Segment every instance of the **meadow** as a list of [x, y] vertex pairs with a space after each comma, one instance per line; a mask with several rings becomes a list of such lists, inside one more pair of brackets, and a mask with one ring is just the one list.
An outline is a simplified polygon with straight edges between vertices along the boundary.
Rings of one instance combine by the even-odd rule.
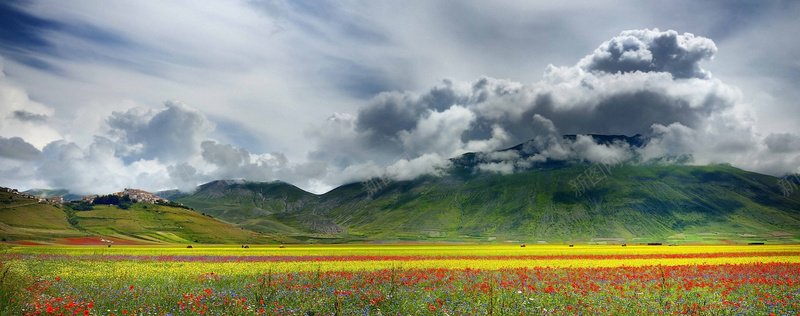
[[183, 246], [16, 246], [4, 249], [0, 257], [0, 315], [405, 315], [574, 315], [679, 314], [702, 315], [800, 315], [800, 246], [787, 245], [734, 246], [730, 245], [676, 246], [527, 245], [473, 245], [451, 244], [417, 245], [391, 244], [387, 245], [289, 245], [284, 248], [276, 246], [197, 246], [189, 250]]

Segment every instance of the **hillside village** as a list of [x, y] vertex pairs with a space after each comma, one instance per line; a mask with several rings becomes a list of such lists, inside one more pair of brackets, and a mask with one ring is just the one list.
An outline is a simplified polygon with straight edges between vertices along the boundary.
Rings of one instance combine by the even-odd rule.
[[157, 196], [149, 192], [142, 190], [137, 189], [125, 188], [122, 192], [118, 192], [113, 194], [122, 197], [127, 196], [134, 202], [141, 202], [145, 203], [154, 204], [160, 201], [167, 203], [171, 202], [170, 201], [162, 197]]
[[[15, 194], [23, 198], [35, 199], [39, 203], [49, 203], [59, 205], [74, 201], [79, 201], [93, 204], [95, 199], [99, 197], [98, 195], [90, 196], [84, 196], [79, 200], [67, 200], [60, 196], [55, 196], [46, 198], [31, 194], [15, 189], [4, 187], [0, 187], [0, 191]], [[121, 197], [128, 197], [133, 202], [138, 202], [151, 204], [162, 203], [170, 203], [170, 201], [164, 198], [143, 190], [128, 188], [126, 188], [122, 191], [110, 194], [109, 195]]]

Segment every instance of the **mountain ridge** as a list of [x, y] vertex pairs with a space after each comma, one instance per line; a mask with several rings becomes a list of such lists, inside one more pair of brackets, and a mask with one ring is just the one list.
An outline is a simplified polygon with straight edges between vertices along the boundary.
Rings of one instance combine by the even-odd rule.
[[[580, 159], [529, 158], [539, 154], [534, 139], [503, 150], [487, 153], [467, 153], [451, 159], [451, 165], [439, 175], [424, 175], [405, 181], [377, 178], [343, 185], [322, 194], [313, 194], [283, 182], [216, 181], [200, 186], [198, 191], [178, 200], [237, 226], [260, 232], [291, 236], [295, 238], [325, 238], [335, 240], [466, 240], [471, 241], [516, 240], [562, 242], [605, 240], [682, 242], [732, 240], [747, 241], [750, 235], [771, 239], [770, 234], [777, 232], [795, 242], [800, 242], [800, 192], [783, 197], [777, 178], [739, 169], [726, 164], [699, 166], [686, 164], [692, 157], [644, 161], [636, 157], [612, 163], [593, 163]], [[563, 135], [562, 140], [575, 141], [580, 137], [589, 137], [598, 145], [620, 145], [636, 148], [647, 146], [649, 138], [641, 135]], [[512, 172], [487, 171], [481, 167], [491, 163], [514, 163]], [[698, 237], [707, 232], [716, 232], [725, 238]]]

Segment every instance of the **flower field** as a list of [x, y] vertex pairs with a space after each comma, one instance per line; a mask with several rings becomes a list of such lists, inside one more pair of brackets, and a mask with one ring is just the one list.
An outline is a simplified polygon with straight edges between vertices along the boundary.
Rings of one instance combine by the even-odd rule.
[[496, 315], [615, 315], [638, 314], [743, 315], [800, 315], [800, 246], [578, 246], [443, 245], [333, 245], [329, 246], [254, 246], [248, 249], [227, 246], [169, 247], [115, 246], [111, 249], [92, 246], [19, 246], [5, 250], [0, 256], [0, 315]]

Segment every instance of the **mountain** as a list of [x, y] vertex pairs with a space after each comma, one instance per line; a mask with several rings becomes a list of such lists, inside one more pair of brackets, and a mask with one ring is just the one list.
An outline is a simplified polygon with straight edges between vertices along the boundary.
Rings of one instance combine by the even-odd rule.
[[[629, 242], [656, 240], [661, 241], [686, 239], [687, 234], [696, 239], [737, 239], [750, 235], [767, 235], [794, 236], [800, 233], [800, 198], [796, 194], [790, 198], [782, 197], [775, 178], [747, 172], [727, 166], [637, 165], [621, 166], [611, 169], [611, 173], [583, 191], [576, 191], [571, 182], [586, 174], [591, 165], [570, 164], [557, 169], [521, 172], [507, 175], [485, 172], [467, 176], [426, 177], [411, 181], [390, 183], [372, 196], [359, 195], [349, 188], [335, 190], [322, 198], [338, 194], [347, 201], [332, 209], [316, 209], [320, 214], [351, 231], [359, 232], [377, 239], [443, 237], [450, 239], [469, 238], [484, 240], [492, 237], [519, 240], [542, 240], [559, 242], [601, 240], [614, 237]], [[708, 232], [722, 233], [722, 238], [699, 237]]]
[[7, 192], [0, 192], [0, 237], [5, 241], [33, 241], [59, 243], [70, 243], [69, 239], [97, 237], [91, 240], [114, 239], [119, 242], [138, 243], [252, 243], [285, 242], [293, 240], [245, 230], [196, 212], [184, 208], [142, 203], [134, 203], [125, 210], [113, 205], [95, 205], [87, 211], [83, 205], [57, 205], [42, 203]]
[[[697, 166], [671, 163], [631, 161], [614, 165], [552, 160], [535, 161], [513, 173], [483, 171], [480, 166], [493, 162], [495, 155], [470, 153], [453, 159], [451, 167], [441, 176], [423, 176], [410, 181], [379, 179], [345, 185], [321, 195], [315, 195], [283, 182], [259, 183], [236, 181], [215, 181], [202, 186], [193, 194], [178, 201], [234, 225], [260, 232], [289, 236], [296, 239], [323, 238], [340, 241], [359, 240], [417, 240], [480, 241], [503, 240], [561, 242], [800, 242], [800, 189], [785, 197], [777, 178], [724, 165]], [[637, 147], [646, 143], [646, 138], [633, 136], [599, 136], [600, 140], [609, 143], [621, 141]], [[522, 159], [537, 154], [527, 143], [507, 149]]]
[[[261, 183], [227, 180], [220, 180], [201, 185], [194, 194], [176, 200], [215, 218], [231, 223], [239, 227], [260, 232], [277, 234], [287, 236], [305, 236], [318, 232], [313, 229], [313, 225], [303, 225], [305, 217], [317, 219], [314, 223], [325, 223], [324, 219], [318, 218], [312, 214], [303, 214], [300, 219], [290, 216], [306, 209], [310, 206], [318, 204], [319, 198], [315, 195], [289, 184], [282, 182]], [[327, 232], [336, 233], [344, 232], [339, 227]]]

